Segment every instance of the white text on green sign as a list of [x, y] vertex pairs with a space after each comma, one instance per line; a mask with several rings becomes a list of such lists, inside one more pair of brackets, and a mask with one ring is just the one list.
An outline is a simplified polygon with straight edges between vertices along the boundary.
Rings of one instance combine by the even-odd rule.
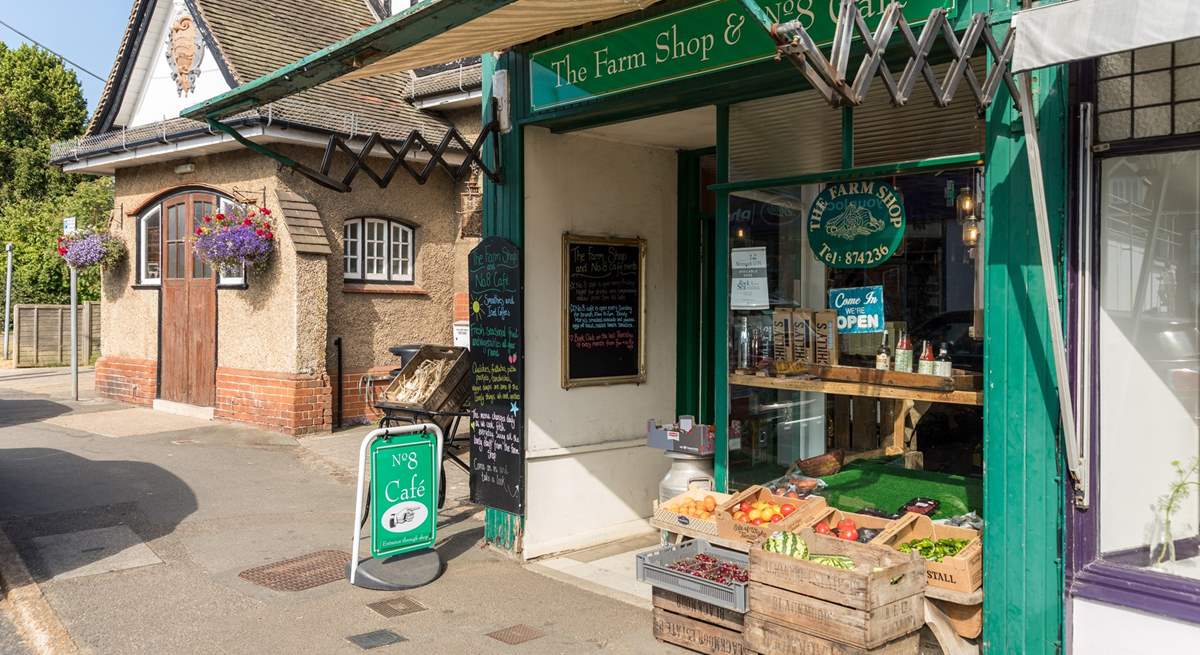
[[371, 550], [373, 557], [381, 558], [430, 547], [436, 538], [438, 468], [436, 436], [430, 434], [412, 434], [374, 441], [371, 446], [371, 499], [373, 516]]
[[815, 199], [809, 214], [807, 227], [811, 249], [819, 261], [832, 268], [870, 268], [887, 261], [900, 246], [905, 231], [905, 213], [902, 199], [893, 186], [883, 181], [866, 181], [829, 184]]

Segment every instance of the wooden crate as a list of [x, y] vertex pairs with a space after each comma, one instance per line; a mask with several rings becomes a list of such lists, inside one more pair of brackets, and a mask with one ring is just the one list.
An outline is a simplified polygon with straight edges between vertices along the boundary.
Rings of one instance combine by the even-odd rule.
[[664, 589], [653, 588], [652, 593], [653, 606], [674, 614], [683, 615], [692, 618], [740, 633], [743, 628], [744, 614], [708, 603]]
[[864, 648], [826, 639], [819, 636], [798, 631], [760, 615], [753, 610], [745, 617], [744, 637], [746, 645], [755, 652], [764, 655], [918, 655], [920, 646], [920, 632], [915, 632], [875, 648]]
[[760, 543], [750, 548], [750, 577], [753, 581], [825, 600], [851, 608], [868, 611], [923, 592], [926, 584], [926, 561], [915, 554], [902, 554], [887, 548], [850, 542], [813, 533], [810, 528], [799, 532], [812, 554], [849, 556], [857, 565], [851, 570], [844, 570], [763, 550]]
[[752, 582], [749, 587], [750, 611], [766, 617], [791, 629], [860, 648], [874, 648], [918, 630], [924, 623], [924, 595], [919, 593], [869, 610], [861, 610], [764, 584]]
[[827, 506], [824, 511], [809, 516], [795, 526], [794, 530], [813, 527], [821, 521], [825, 521], [830, 528], [834, 528], [844, 517], [853, 520], [857, 528], [869, 528], [879, 530], [879, 534], [868, 543], [874, 544], [880, 543], [886, 532], [895, 522], [895, 520], [874, 516], [843, 511]]
[[968, 639], [974, 639], [980, 636], [982, 629], [982, 604], [964, 605], [938, 599], [930, 599], [945, 615], [950, 625], [958, 635]]
[[655, 607], [653, 611], [653, 633], [656, 639], [697, 652], [712, 655], [754, 655], [753, 651], [747, 648], [741, 632]]
[[[827, 502], [819, 496], [811, 496], [801, 499], [797, 499], [773, 495], [768, 489], [754, 484], [718, 506], [717, 518], [718, 536], [730, 539], [740, 539], [750, 543], [763, 539], [780, 530], [791, 530], [814, 513], [823, 511]], [[732, 514], [737, 505], [744, 501], [755, 502], [762, 500], [781, 504], [792, 504], [798, 508], [790, 515], [777, 523], [765, 523], [759, 526], [737, 522], [733, 519]]]
[[965, 539], [969, 541], [968, 545], [953, 557], [944, 558], [941, 562], [927, 561], [928, 585], [969, 593], [982, 586], [982, 546], [980, 533], [976, 530], [933, 523], [929, 517], [911, 512], [895, 522], [881, 538], [879, 542], [893, 549], [914, 539], [929, 538], [933, 539], [950, 538]]

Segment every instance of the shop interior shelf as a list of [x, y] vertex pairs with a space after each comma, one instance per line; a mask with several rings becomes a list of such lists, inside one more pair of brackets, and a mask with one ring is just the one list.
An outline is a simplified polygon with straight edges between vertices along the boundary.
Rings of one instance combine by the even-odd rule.
[[792, 391], [820, 392], [837, 395], [857, 396], [981, 406], [983, 402], [983, 391], [934, 391], [868, 383], [852, 383], [793, 377], [783, 377], [740, 374], [730, 374], [729, 383], [734, 385]]

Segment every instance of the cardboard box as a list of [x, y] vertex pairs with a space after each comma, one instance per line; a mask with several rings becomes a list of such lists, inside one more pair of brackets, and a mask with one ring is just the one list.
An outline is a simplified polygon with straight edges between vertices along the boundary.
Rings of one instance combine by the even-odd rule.
[[653, 501], [653, 517], [660, 527], [677, 526], [682, 527], [694, 532], [715, 536], [719, 535], [716, 515], [718, 510], [714, 511], [712, 516], [708, 519], [693, 517], [667, 509], [684, 500], [702, 501], [706, 496], [713, 496], [716, 501], [718, 508], [724, 503], [730, 500], [732, 495], [703, 489], [691, 489], [665, 502]]
[[791, 362], [802, 364], [812, 364], [814, 360], [814, 348], [815, 334], [814, 319], [815, 311], [811, 309], [793, 309], [792, 314], [791, 326], [792, 332], [791, 343], [792, 351]]
[[821, 310], [814, 313], [813, 326], [815, 336], [814, 347], [813, 363], [823, 366], [834, 366], [838, 365], [839, 348], [838, 344], [837, 317], [836, 311], [830, 310]]
[[[719, 506], [717, 516], [718, 536], [725, 538], [753, 542], [767, 537], [776, 531], [793, 529], [799, 522], [807, 520], [810, 516], [823, 511], [827, 506], [823, 498], [816, 496], [801, 499], [797, 499], [774, 495], [764, 487], [754, 485], [735, 495]], [[781, 505], [790, 504], [797, 508], [792, 514], [775, 523], [766, 522], [758, 526], [748, 523], [741, 523], [733, 519], [733, 513], [741, 502], [757, 502], [768, 501]]]
[[772, 357], [777, 367], [782, 363], [792, 361], [793, 355], [791, 346], [792, 332], [792, 317], [793, 313], [790, 308], [776, 308], [773, 313], [772, 335], [773, 341]]
[[928, 561], [927, 566], [928, 585], [969, 593], [982, 586], [982, 545], [980, 533], [974, 529], [936, 524], [926, 516], [910, 512], [896, 522], [885, 533], [879, 543], [893, 549], [912, 540], [926, 538], [935, 539], [952, 538], [969, 540], [967, 546], [955, 556], [945, 558], [940, 562]]

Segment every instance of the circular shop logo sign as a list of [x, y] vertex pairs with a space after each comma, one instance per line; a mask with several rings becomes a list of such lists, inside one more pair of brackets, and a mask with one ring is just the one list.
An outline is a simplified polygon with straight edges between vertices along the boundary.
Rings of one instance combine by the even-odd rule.
[[424, 504], [414, 501], [404, 501], [393, 506], [384, 512], [381, 518], [382, 528], [391, 533], [406, 533], [422, 525], [427, 518], [428, 510]]
[[870, 268], [887, 261], [901, 244], [905, 228], [905, 213], [901, 197], [892, 185], [881, 181], [844, 182], [829, 185], [816, 197], [809, 214], [808, 229], [810, 246], [819, 261], [832, 268]]

